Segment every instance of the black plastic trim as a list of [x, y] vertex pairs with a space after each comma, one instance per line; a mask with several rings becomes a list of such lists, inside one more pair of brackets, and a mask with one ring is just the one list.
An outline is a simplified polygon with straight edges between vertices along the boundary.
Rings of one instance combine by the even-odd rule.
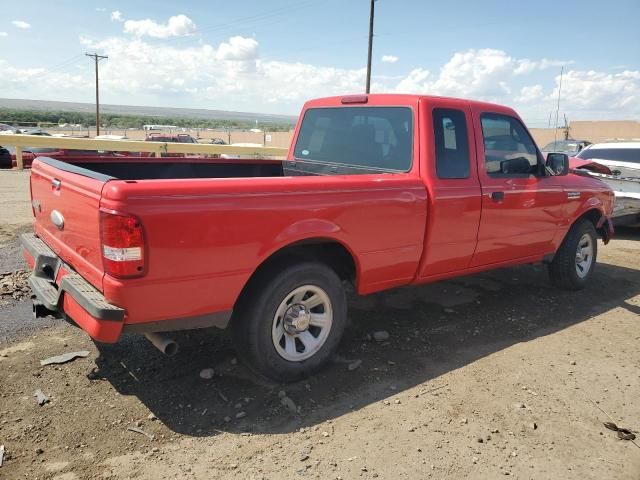
[[232, 310], [219, 312], [198, 316], [157, 321], [153, 322], [126, 324], [123, 327], [123, 333], [140, 333], [165, 332], [187, 330], [215, 327], [222, 329], [227, 327], [232, 315]]
[[[58, 269], [63, 263], [61, 259], [39, 238], [33, 232], [20, 235], [20, 240], [23, 247], [34, 259], [35, 267], [28, 281], [37, 299], [49, 309], [56, 311], [60, 310], [59, 304], [62, 293], [66, 292], [83, 308], [93, 317], [100, 320], [117, 321], [123, 321], [125, 316], [125, 310], [108, 303], [102, 294], [77, 273], [69, 266], [64, 263], [64, 267], [69, 273], [64, 276], [59, 286], [55, 286], [55, 280]], [[42, 266], [50, 266], [55, 263], [55, 268], [51, 270], [42, 268]]]
[[63, 171], [76, 174], [104, 182], [111, 180], [116, 180], [116, 178], [108, 175], [97, 172], [48, 157], [41, 156], [36, 159], [43, 163]]

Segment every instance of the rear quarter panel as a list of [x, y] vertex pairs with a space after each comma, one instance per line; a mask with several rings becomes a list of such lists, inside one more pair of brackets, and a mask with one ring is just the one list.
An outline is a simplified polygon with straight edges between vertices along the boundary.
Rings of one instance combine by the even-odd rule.
[[426, 212], [426, 189], [418, 177], [409, 173], [348, 176], [324, 176], [236, 179], [109, 181], [105, 187], [101, 207], [133, 214], [142, 219], [148, 248], [148, 271], [146, 277], [122, 281], [104, 276], [104, 295], [110, 302], [127, 308], [130, 322], [143, 322], [200, 315], [232, 309], [237, 297], [255, 269], [274, 252], [292, 243], [311, 238], [331, 239], [344, 245], [355, 257], [359, 293], [368, 293], [408, 282], [413, 278], [422, 250]]

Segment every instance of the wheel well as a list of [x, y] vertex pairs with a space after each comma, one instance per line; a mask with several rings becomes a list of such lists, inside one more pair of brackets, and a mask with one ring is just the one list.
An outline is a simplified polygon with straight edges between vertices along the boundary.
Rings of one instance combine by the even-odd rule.
[[253, 273], [236, 301], [236, 306], [242, 303], [242, 299], [255, 281], [259, 277], [272, 270], [278, 270], [295, 263], [306, 261], [316, 261], [324, 264], [331, 268], [342, 280], [351, 283], [354, 287], [357, 282], [357, 275], [355, 261], [350, 252], [339, 242], [323, 239], [312, 239], [294, 243], [282, 248], [263, 261]]
[[583, 219], [588, 219], [594, 226], [596, 228], [598, 227], [598, 223], [602, 217], [602, 213], [597, 209], [591, 209], [580, 216], [576, 221]]

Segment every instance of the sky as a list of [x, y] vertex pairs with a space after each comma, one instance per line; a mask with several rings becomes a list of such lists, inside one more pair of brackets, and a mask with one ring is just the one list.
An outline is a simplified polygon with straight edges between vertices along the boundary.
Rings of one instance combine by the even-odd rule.
[[[94, 102], [94, 64], [84, 53], [96, 53], [110, 57], [100, 62], [100, 94], [102, 103], [114, 104], [215, 109], [297, 115], [305, 100], [316, 97], [364, 92], [370, 0], [272, 0], [155, 2], [138, 0], [90, 0], [80, 3], [68, 0], [4, 2], [0, 22], [0, 97], [87, 102]], [[560, 114], [572, 120], [640, 119], [640, 0], [535, 1], [489, 0], [472, 2], [413, 0], [376, 0], [372, 77], [372, 92], [433, 94], [491, 101], [515, 107], [530, 127], [553, 126], [561, 72], [563, 68]]]

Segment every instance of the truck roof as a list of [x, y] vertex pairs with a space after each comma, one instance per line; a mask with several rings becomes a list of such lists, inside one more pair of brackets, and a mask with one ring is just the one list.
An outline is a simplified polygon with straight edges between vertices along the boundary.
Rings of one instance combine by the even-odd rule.
[[367, 98], [369, 102], [361, 101], [347, 102], [353, 104], [366, 104], [370, 102], [376, 104], [390, 104], [397, 103], [408, 104], [423, 100], [427, 100], [431, 99], [436, 100], [445, 100], [468, 105], [473, 105], [482, 108], [487, 108], [499, 110], [508, 110], [514, 113], [516, 112], [509, 107], [502, 105], [488, 102], [451, 97], [431, 95], [415, 94], [379, 93], [371, 94], [357, 94], [326, 97], [314, 99], [307, 102], [305, 106], [316, 106], [341, 104], [343, 99]]

